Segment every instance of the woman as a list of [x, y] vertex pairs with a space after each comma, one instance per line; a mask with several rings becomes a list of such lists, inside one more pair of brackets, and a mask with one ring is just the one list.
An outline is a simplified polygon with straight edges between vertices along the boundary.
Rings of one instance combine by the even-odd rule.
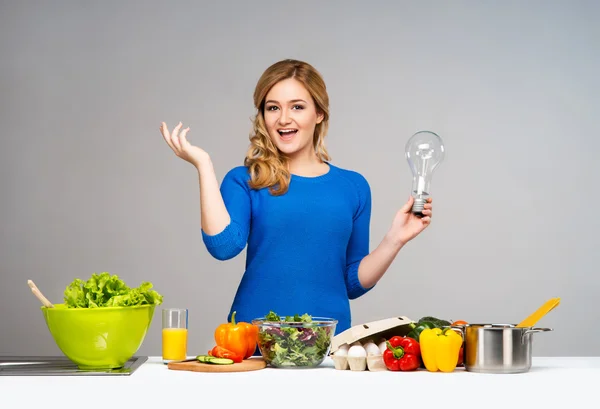
[[189, 127], [182, 130], [181, 122], [170, 133], [164, 121], [160, 128], [165, 140], [177, 156], [194, 165], [199, 174], [200, 188], [202, 237], [209, 253], [220, 260], [232, 259], [247, 246], [246, 269], [233, 301], [228, 318], [236, 310], [236, 320], [249, 322], [272, 311], [282, 316], [307, 313], [311, 315], [338, 319], [336, 334], [351, 327], [350, 300], [358, 298], [372, 289], [384, 274], [402, 247], [430, 224], [432, 212], [431, 198], [426, 205], [421, 218], [411, 214], [412, 196], [398, 211], [387, 234], [374, 251], [369, 252], [369, 240], [371, 209], [371, 191], [368, 183], [360, 173], [333, 166], [324, 143], [329, 121], [329, 99], [322, 76], [309, 64], [295, 60], [284, 60], [274, 64], [266, 70], [258, 81], [254, 94], [256, 114], [250, 139], [251, 143], [243, 166], [235, 167], [226, 174], [220, 188], [209, 155], [186, 139]]

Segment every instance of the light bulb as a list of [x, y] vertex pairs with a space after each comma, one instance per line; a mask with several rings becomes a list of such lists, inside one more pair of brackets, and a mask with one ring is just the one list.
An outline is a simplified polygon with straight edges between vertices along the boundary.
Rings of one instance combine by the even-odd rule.
[[423, 207], [431, 193], [431, 181], [435, 168], [440, 164], [444, 157], [444, 145], [442, 139], [437, 134], [427, 131], [420, 131], [416, 133], [407, 141], [405, 149], [406, 158], [413, 174], [412, 189], [411, 194], [414, 198], [412, 213], [422, 216]]

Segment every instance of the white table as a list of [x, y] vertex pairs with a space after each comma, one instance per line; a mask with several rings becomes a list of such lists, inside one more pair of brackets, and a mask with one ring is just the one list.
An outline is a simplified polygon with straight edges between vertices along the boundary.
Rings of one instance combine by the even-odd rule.
[[459, 369], [452, 373], [431, 373], [424, 370], [413, 372], [359, 372], [335, 370], [329, 358], [317, 369], [277, 369], [273, 368], [241, 373], [203, 373], [169, 370], [158, 357], [151, 357], [131, 376], [0, 376], [0, 409], [32, 407], [37, 409], [72, 408], [90, 409], [145, 408], [175, 408], [182, 405], [191, 408], [242, 408], [279, 409], [300, 408], [305, 409], [336, 408], [400, 409], [405, 406], [414, 409], [431, 407], [444, 408], [480, 408], [484, 407], [539, 408], [544, 404], [563, 407], [574, 407], [576, 403], [591, 408], [598, 407], [598, 394], [600, 387], [600, 357], [573, 357], [533, 358], [533, 366], [529, 372], [521, 374], [478, 374]]

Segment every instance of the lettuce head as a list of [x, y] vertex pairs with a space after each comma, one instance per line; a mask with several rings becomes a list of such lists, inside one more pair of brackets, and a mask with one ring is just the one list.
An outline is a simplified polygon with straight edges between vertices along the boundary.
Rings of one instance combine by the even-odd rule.
[[65, 305], [69, 308], [84, 308], [117, 307], [148, 305], [157, 305], [162, 304], [163, 298], [159, 293], [152, 289], [153, 285], [149, 282], [143, 282], [138, 288], [130, 288], [116, 275], [111, 275], [107, 272], [103, 272], [99, 274], [95, 273], [86, 281], [77, 278], [67, 286], [64, 292], [64, 299]]

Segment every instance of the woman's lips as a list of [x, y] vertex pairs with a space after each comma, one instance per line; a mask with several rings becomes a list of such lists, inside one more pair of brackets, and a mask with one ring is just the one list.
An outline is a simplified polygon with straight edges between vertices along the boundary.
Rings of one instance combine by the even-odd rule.
[[291, 141], [296, 134], [297, 134], [297, 130], [279, 130], [278, 132], [280, 135], [280, 139], [283, 141], [288, 142], [286, 141]]

